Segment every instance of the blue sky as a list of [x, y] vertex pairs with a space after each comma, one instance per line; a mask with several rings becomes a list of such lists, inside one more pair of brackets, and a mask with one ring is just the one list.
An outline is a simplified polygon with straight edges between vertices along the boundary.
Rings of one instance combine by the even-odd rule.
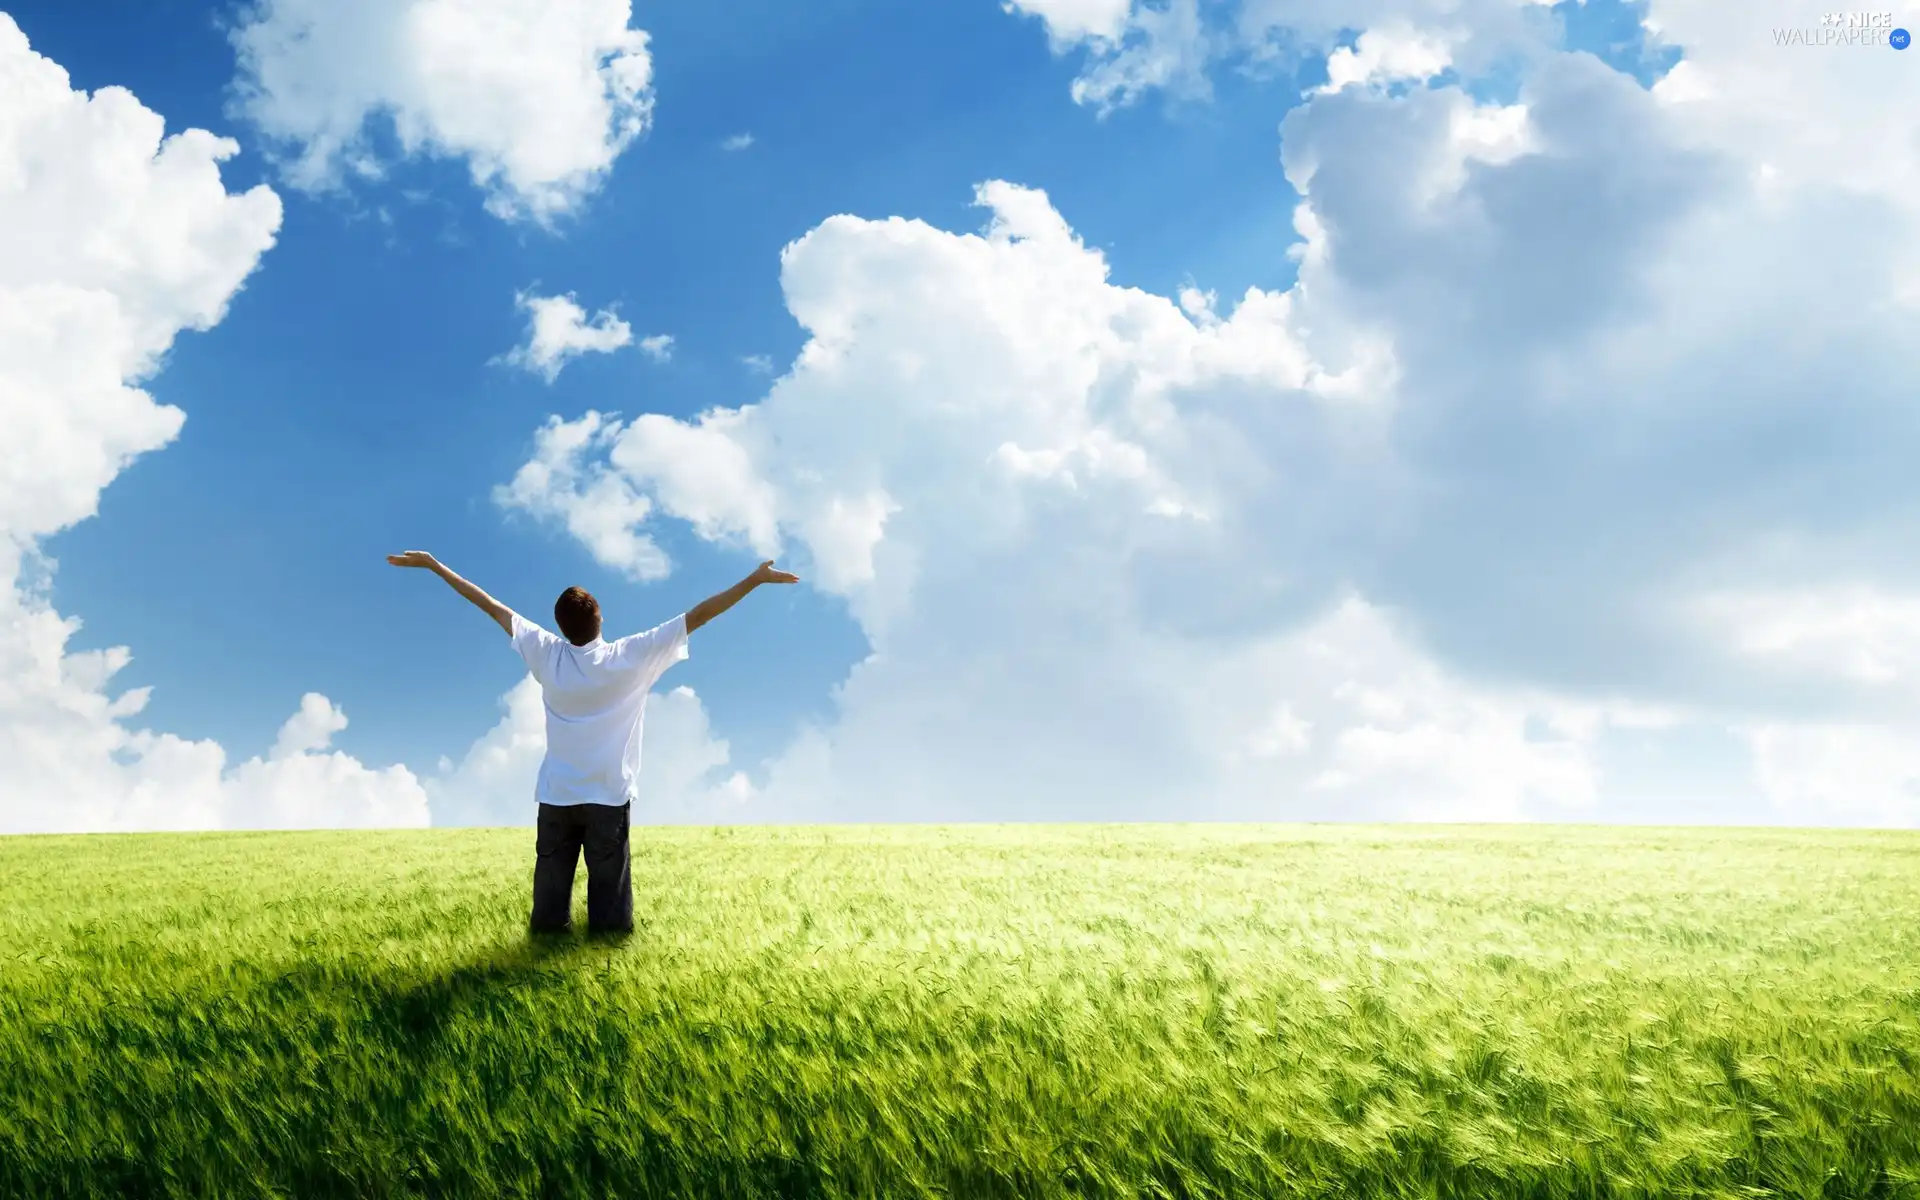
[[[434, 46], [342, 8], [323, 18], [365, 58], [288, 55], [304, 86], [245, 100], [244, 36], [324, 5], [8, 4], [24, 40], [82, 93], [122, 86], [175, 133], [197, 127], [237, 142], [205, 211], [264, 186], [281, 207], [242, 249], [207, 250], [208, 278], [245, 277], [209, 330], [173, 313], [163, 370], [127, 377], [187, 420], [98, 488], [98, 513], [11, 519], [10, 536], [57, 559], [49, 591], [20, 608], [83, 620], [64, 654], [127, 646], [133, 658], [97, 696], [151, 686], [141, 711], [85, 736], [120, 747], [86, 782], [95, 814], [17, 818], [20, 827], [511, 819], [530, 763], [521, 669], [493, 626], [429, 577], [387, 568], [384, 553], [420, 547], [542, 621], [562, 586], [588, 586], [621, 630], [664, 620], [778, 551], [810, 584], [757, 595], [699, 639], [648, 748], [687, 819], [1237, 817], [1914, 822], [1920, 764], [1905, 754], [1908, 573], [1895, 554], [1912, 497], [1894, 456], [1858, 484], [1858, 454], [1907, 436], [1865, 329], [1822, 323], [1838, 302], [1901, 327], [1911, 159], [1848, 149], [1901, 143], [1896, 55], [1766, 54], [1767, 26], [1807, 22], [1790, 3], [1730, 16], [1708, 4], [1215, 0], [1160, 5], [1052, 0], [694, 6], [574, 0], [548, 11], [646, 33], [650, 122], [547, 223], [503, 211], [469, 169], [519, 135], [482, 129], [483, 150], [408, 153], [392, 114], [458, 142], [452, 96], [514, 50], [425, 74]], [[494, 496], [540, 453], [540, 429], [595, 413], [674, 420], [612, 436], [569, 464], [653, 505], [636, 529], [673, 561], [664, 579], [598, 552], [554, 515], [591, 523], [602, 500], [561, 482], [517, 510]], [[517, 295], [565, 295], [674, 343], [664, 363], [631, 346], [572, 358], [552, 381], [501, 360], [530, 336]], [[381, 175], [303, 188], [287, 130], [360, 87], [386, 89], [357, 134]], [[154, 800], [143, 728], [220, 756], [191, 802]], [[277, 746], [371, 806], [339, 812], [295, 789]], [[803, 362], [803, 309], [820, 330], [850, 313], [839, 365]], [[1821, 257], [1790, 248], [1839, 206], [1865, 215]], [[471, 28], [521, 0], [408, 0]], [[565, 97], [532, 54], [516, 104]], [[88, 281], [133, 313], [162, 285]], [[1835, 291], [1778, 287], [1820, 268]], [[21, 693], [22, 711], [91, 705]], [[718, 464], [739, 460], [751, 476], [722, 489]], [[265, 818], [249, 787], [293, 807]]]
[[[152, 393], [190, 414], [180, 442], [129, 471], [103, 498], [100, 517], [54, 539], [60, 607], [86, 615], [80, 646], [135, 646], [125, 683], [156, 687], [149, 712], [156, 725], [254, 754], [272, 742], [288, 697], [313, 688], [350, 707], [354, 722], [337, 743], [369, 761], [424, 761], [461, 751], [517, 671], [483, 619], [383, 565], [386, 547], [422, 545], [523, 611], [550, 619], [551, 594], [577, 580], [629, 624], [651, 624], [743, 575], [751, 559], [667, 534], [683, 575], [653, 586], [625, 582], [569, 543], [498, 513], [487, 494], [522, 461], [532, 428], [549, 413], [654, 411], [679, 416], [754, 400], [767, 381], [739, 361], [759, 353], [787, 363], [803, 340], [778, 290], [779, 250], [829, 214], [910, 215], [963, 231], [979, 224], [970, 189], [983, 178], [1009, 178], [1045, 188], [1112, 257], [1116, 282], [1167, 292], [1191, 279], [1226, 293], [1290, 283], [1291, 197], [1279, 175], [1274, 131], [1289, 88], [1230, 79], [1214, 105], [1142, 105], [1100, 120], [1067, 97], [1074, 61], [1052, 55], [1034, 26], [978, 3], [757, 5], [720, 14], [678, 5], [639, 5], [633, 22], [653, 34], [658, 72], [656, 123], [582, 212], [551, 234], [493, 220], [457, 163], [406, 162], [388, 185], [312, 200], [290, 192], [280, 242], [217, 329], [181, 340]], [[244, 152], [224, 171], [232, 191], [275, 178], [244, 124], [226, 115], [235, 55], [223, 32], [231, 6], [127, 3], [85, 12], [60, 3], [9, 8], [37, 49], [68, 67], [76, 87], [126, 86], [169, 121], [239, 137]], [[865, 643], [839, 603], [806, 591], [761, 597], [682, 669], [743, 749], [772, 753], [801, 713], [818, 713]], [[512, 297], [521, 288], [575, 292], [591, 310], [613, 305], [638, 333], [671, 333], [676, 353], [666, 365], [632, 353], [572, 363], [554, 384], [488, 364], [526, 335]], [[720, 143], [742, 132], [755, 141], [731, 154]]]

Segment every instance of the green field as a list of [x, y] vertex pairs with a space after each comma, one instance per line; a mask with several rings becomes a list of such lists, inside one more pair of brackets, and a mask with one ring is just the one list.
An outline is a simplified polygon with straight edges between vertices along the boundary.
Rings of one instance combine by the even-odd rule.
[[636, 933], [624, 941], [528, 942], [531, 829], [0, 838], [0, 1196], [867, 1196], [1920, 1197], [1920, 834], [1582, 827], [1134, 826], [635, 828]]

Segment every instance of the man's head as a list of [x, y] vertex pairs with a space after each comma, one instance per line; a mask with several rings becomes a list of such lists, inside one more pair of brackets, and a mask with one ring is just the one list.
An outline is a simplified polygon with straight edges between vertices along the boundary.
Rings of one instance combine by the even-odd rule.
[[601, 633], [601, 614], [596, 600], [590, 593], [578, 587], [569, 587], [559, 596], [554, 609], [555, 620], [561, 634], [571, 643], [577, 646], [585, 646]]

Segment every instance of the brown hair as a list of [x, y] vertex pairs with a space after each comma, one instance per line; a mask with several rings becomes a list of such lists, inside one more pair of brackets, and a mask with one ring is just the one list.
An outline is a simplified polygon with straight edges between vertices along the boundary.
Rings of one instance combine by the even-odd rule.
[[590, 593], [578, 587], [569, 587], [560, 596], [554, 606], [555, 619], [561, 633], [572, 645], [585, 646], [601, 633], [601, 614], [596, 600]]

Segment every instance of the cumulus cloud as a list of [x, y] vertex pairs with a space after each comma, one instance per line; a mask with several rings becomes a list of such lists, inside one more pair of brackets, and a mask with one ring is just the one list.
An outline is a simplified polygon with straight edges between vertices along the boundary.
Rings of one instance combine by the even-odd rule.
[[[586, 353], [610, 353], [633, 343], [631, 327], [609, 310], [600, 310], [590, 319], [572, 294], [541, 297], [524, 291], [516, 296], [516, 304], [529, 315], [528, 342], [505, 355], [502, 361], [543, 377], [551, 384], [569, 361]], [[647, 338], [642, 346], [650, 356], [663, 360], [672, 341]]]
[[1039, 17], [1044, 23], [1049, 36], [1057, 46], [1065, 48], [1083, 40], [1110, 42], [1118, 40], [1124, 31], [1132, 9], [1131, 0], [1007, 0], [1002, 7], [1007, 11]]
[[727, 137], [722, 141], [721, 148], [728, 152], [735, 152], [742, 151], [752, 146], [755, 140], [751, 133], [741, 133]]
[[1335, 92], [1349, 86], [1410, 80], [1423, 81], [1438, 75], [1451, 64], [1450, 49], [1444, 40], [1403, 27], [1391, 26], [1363, 32], [1353, 47], [1339, 47], [1329, 57], [1327, 63], [1328, 81], [1320, 90], [1324, 92]]
[[443, 758], [438, 774], [426, 781], [435, 826], [531, 825], [535, 815], [535, 789], [538, 770], [545, 751], [544, 711], [539, 685], [529, 674], [500, 698], [501, 719], [469, 747], [458, 763]]
[[[393, 827], [426, 825], [428, 818], [427, 796], [419, 781], [404, 765], [371, 770], [350, 755], [328, 749], [332, 736], [347, 727], [346, 715], [323, 696], [311, 692], [302, 698], [300, 709], [284, 725], [268, 758], [252, 758], [233, 769], [221, 782], [218, 807], [205, 819], [181, 823], [182, 828], [286, 828]], [[155, 820], [185, 815], [193, 810], [172, 799], [165, 815], [156, 809]]]
[[534, 457], [520, 468], [510, 482], [494, 489], [493, 499], [500, 507], [557, 523], [585, 545], [598, 561], [641, 582], [665, 577], [671, 571], [668, 556], [649, 535], [636, 530], [653, 509], [653, 501], [617, 471], [587, 457], [615, 443], [623, 428], [619, 422], [594, 413], [572, 424], [555, 419], [536, 434]]
[[309, 693], [302, 697], [300, 709], [283, 724], [270, 755], [275, 760], [324, 749], [330, 744], [332, 737], [346, 727], [346, 715], [320, 693]]
[[[1654, 0], [1648, 21], [1687, 57], [1651, 90], [1589, 56], [1556, 51], [1545, 14], [1520, 3], [1319, 5], [1247, 2], [1188, 40], [1204, 56], [1324, 53], [1331, 82], [1287, 117], [1281, 167], [1299, 195], [1296, 286], [1222, 302], [1195, 287], [1169, 299], [1118, 287], [1042, 193], [999, 183], [981, 189], [991, 219], [982, 234], [952, 234], [915, 221], [831, 217], [784, 253], [781, 282], [809, 341], [760, 403], [677, 422], [644, 417], [581, 446], [576, 476], [604, 470], [652, 507], [627, 512], [626, 537], [679, 518], [709, 537], [797, 555], [811, 583], [844, 599], [872, 646], [836, 691], [833, 715], [792, 740], [739, 811], [752, 818], [1134, 817], [1579, 819], [1892, 824], [1920, 823], [1920, 713], [1912, 685], [1916, 479], [1900, 451], [1915, 431], [1894, 355], [1915, 302], [1911, 105], [1876, 104], [1870, 130], [1823, 139], [1873, 89], [1908, 87], [1893, 56], [1773, 52], [1762, 41], [1784, 10], [1733, 23], [1704, 5]], [[1033, 3], [1059, 47], [1088, 50], [1080, 98], [1115, 105], [1155, 85], [1135, 7]], [[675, 505], [664, 500], [681, 444], [726, 467], [723, 483]], [[1488, 105], [1450, 82], [1518, 52], [1519, 96]], [[562, 424], [608, 432], [594, 413]]]
[[[651, 414], [615, 427], [594, 414], [548, 426], [632, 494], [653, 499], [627, 532], [665, 515], [768, 554], [790, 540], [812, 582], [846, 599], [874, 647], [839, 689], [835, 722], [799, 737], [741, 812], [762, 819], [1165, 816], [1171, 795], [1192, 815], [1510, 818], [1591, 807], [1597, 790], [1594, 741], [1609, 719], [1606, 704], [1461, 682], [1430, 661], [1387, 612], [1341, 591], [1339, 576], [1295, 578], [1282, 552], [1365, 531], [1338, 499], [1391, 473], [1374, 347], [1357, 339], [1351, 360], [1323, 361], [1305, 346], [1292, 296], [1252, 291], [1226, 314], [1197, 292], [1174, 301], [1110, 285], [1102, 255], [1084, 246], [1042, 193], [995, 182], [979, 192], [992, 218], [983, 234], [953, 235], [916, 222], [832, 218], [784, 252], [781, 274], [791, 311], [811, 335], [793, 368], [760, 404], [679, 421]], [[1285, 430], [1295, 443], [1264, 459], [1247, 440]]]
[[1074, 101], [1094, 107], [1104, 115], [1156, 89], [1193, 98], [1204, 98], [1211, 93], [1206, 68], [1221, 39], [1203, 20], [1200, 0], [1168, 0], [1160, 6], [1130, 5], [1127, 0], [1007, 0], [1004, 10], [1039, 18], [1045, 26], [1051, 48], [1059, 55], [1081, 47], [1087, 51], [1087, 67], [1071, 86]]
[[779, 552], [771, 489], [756, 477], [749, 455], [732, 436], [740, 417], [735, 410], [715, 409], [688, 424], [650, 413], [629, 424], [594, 411], [570, 422], [554, 417], [536, 435], [536, 454], [509, 483], [495, 489], [494, 498], [502, 508], [556, 523], [582, 541], [600, 562], [643, 582], [667, 576], [670, 562], [651, 536], [640, 529], [658, 506], [691, 524], [706, 538], [734, 541], [768, 557]]
[[665, 362], [670, 360], [675, 339], [671, 335], [662, 334], [645, 337], [638, 343], [641, 351], [656, 362]]
[[[1299, 196], [1296, 285], [1223, 304], [1196, 288], [1171, 299], [1119, 287], [1041, 192], [989, 183], [983, 233], [952, 234], [913, 220], [830, 217], [782, 255], [782, 287], [808, 342], [760, 403], [672, 425], [731, 472], [725, 489], [685, 517], [706, 535], [789, 546], [816, 585], [844, 599], [872, 646], [835, 693], [836, 711], [772, 762], [754, 810], [788, 816], [1168, 816], [1445, 816], [1916, 822], [1907, 620], [1920, 577], [1908, 562], [1920, 485], [1903, 453], [1915, 429], [1895, 354], [1920, 293], [1904, 151], [1825, 176], [1817, 126], [1849, 111], [1844, 55], [1787, 64], [1830, 108], [1742, 107], [1749, 92], [1779, 85], [1735, 61], [1753, 33], [1685, 4], [1650, 9], [1701, 69], [1684, 95], [1645, 86], [1589, 55], [1553, 50], [1520, 6], [1407, 4], [1344, 8], [1247, 4], [1243, 36], [1283, 9], [1307, 37], [1346, 23], [1391, 33], [1353, 45], [1342, 85], [1308, 97], [1281, 126], [1282, 169]], [[642, 418], [587, 455], [637, 496], [663, 497], [672, 468], [666, 427]], [[1514, 102], [1483, 104], [1433, 70], [1444, 46], [1451, 70], [1469, 78], [1497, 46], [1526, 46]], [[1110, 11], [1087, 7], [1054, 31], [1117, 44]], [[1912, 146], [1910, 105], [1882, 121], [1881, 135]], [[662, 499], [626, 532], [681, 515]], [[1752, 113], [1797, 125], [1773, 139]]]
[[[1441, 88], [1396, 98], [1331, 95], [1291, 114], [1282, 130], [1286, 170], [1308, 199], [1302, 285], [1317, 290], [1327, 323], [1370, 325], [1393, 348], [1402, 379], [1402, 447], [1431, 482], [1420, 537], [1375, 574], [1370, 591], [1405, 606], [1436, 653], [1483, 674], [1579, 691], [1616, 686], [1706, 715], [1748, 744], [1756, 786], [1774, 803], [1749, 815], [1913, 823], [1919, 816], [1888, 747], [1913, 730], [1912, 651], [1903, 628], [1917, 584], [1899, 548], [1913, 536], [1914, 481], [1890, 447], [1912, 436], [1897, 370], [1882, 352], [1914, 307], [1912, 190], [1899, 185], [1914, 143], [1911, 105], [1875, 106], [1873, 139], [1908, 149], [1838, 165], [1822, 128], [1843, 124], [1863, 79], [1911, 90], [1913, 81], [1870, 55], [1762, 51], [1769, 26], [1794, 20], [1781, 8], [1709, 15], [1703, 5], [1654, 3], [1648, 18], [1687, 58], [1649, 93], [1585, 55], [1548, 55], [1524, 79], [1518, 116], [1463, 140], [1465, 100]], [[1874, 768], [1837, 772], [1852, 798], [1814, 781], [1850, 745]]]
[[647, 33], [631, 26], [630, 0], [259, 0], [245, 9], [231, 36], [239, 60], [235, 109], [288, 151], [282, 166], [288, 183], [309, 192], [339, 187], [350, 176], [377, 178], [385, 171], [371, 140], [376, 121], [389, 121], [403, 154], [463, 159], [496, 216], [549, 222], [574, 210], [598, 188], [620, 154], [647, 130], [653, 113], [652, 66]]
[[[1278, 67], [1285, 72], [1313, 58], [1326, 59], [1332, 91], [1348, 84], [1426, 79], [1453, 64], [1469, 75], [1501, 59], [1540, 53], [1551, 43], [1556, 27], [1543, 0], [1006, 0], [1005, 11], [1039, 18], [1055, 54], [1082, 52], [1084, 66], [1070, 88], [1074, 99], [1104, 114], [1157, 91], [1194, 100], [1210, 95], [1209, 71], [1231, 61], [1256, 70]], [[1354, 30], [1361, 31], [1356, 43], [1345, 42]]]
[[[1399, 445], [1430, 482], [1420, 537], [1383, 563], [1369, 590], [1410, 609], [1437, 652], [1485, 672], [1570, 687], [1627, 686], [1730, 714], [1761, 712], [1772, 720], [1858, 706], [1812, 672], [1782, 673], [1787, 651], [1757, 652], [1774, 635], [1706, 636], [1700, 605], [1720, 603], [1722, 615], [1779, 627], [1780, 605], [1725, 610], [1726, 598], [1845, 587], [1912, 590], [1899, 553], [1914, 485], [1890, 448], [1909, 429], [1896, 370], [1872, 346], [1892, 344], [1903, 311], [1901, 271], [1915, 234], [1909, 216], [1847, 187], [1782, 189], [1753, 170], [1751, 150], [1582, 54], [1548, 61], [1521, 88], [1526, 123], [1520, 153], [1459, 165], [1459, 97], [1439, 88], [1392, 98], [1349, 93], [1321, 98], [1290, 116], [1282, 132], [1285, 166], [1314, 214], [1301, 279], [1322, 301], [1324, 323], [1369, 325], [1392, 346], [1402, 379]], [[1578, 196], [1587, 203], [1570, 209], [1549, 198]], [[1783, 644], [1809, 644], [1804, 629]]]
[[1910, 828], [1920, 824], [1920, 749], [1916, 748], [1912, 727], [1803, 721], [1790, 724], [1763, 724], [1742, 729], [1753, 750], [1760, 784], [1778, 816], [1796, 823], [1853, 823]]
[[1652, 39], [1682, 50], [1684, 57], [1654, 88], [1656, 96], [1673, 108], [1674, 127], [1700, 143], [1730, 149], [1773, 196], [1801, 187], [1823, 192], [1862, 192], [1910, 208], [1920, 202], [1919, 86], [1908, 54], [1873, 45], [1823, 49], [1775, 44], [1774, 31], [1812, 26], [1820, 10], [1787, 0], [1760, 0], [1731, 12], [1706, 0], [1650, 0], [1643, 21]]
[[691, 688], [678, 685], [649, 698], [643, 737], [643, 773], [640, 798], [635, 802], [636, 819], [658, 824], [706, 824], [731, 822], [749, 815], [757, 792], [744, 772], [733, 767], [728, 742], [715, 736], [703, 704]]
[[346, 716], [323, 696], [309, 694], [283, 728], [271, 753], [231, 765], [222, 745], [133, 726], [150, 697], [146, 687], [111, 694], [112, 677], [132, 659], [126, 647], [68, 653], [64, 647], [81, 623], [53, 612], [43, 599], [21, 590], [17, 575], [8, 574], [9, 589], [0, 598], [0, 680], [0, 832], [71, 832], [250, 828], [394, 827], [427, 823], [427, 795], [407, 767], [368, 768], [350, 755], [329, 749], [332, 736], [346, 726]]
[[1689, 610], [1700, 642], [1761, 666], [1777, 668], [1799, 683], [1816, 678], [1877, 690], [1892, 690], [1920, 698], [1920, 593], [1891, 591], [1869, 585], [1830, 583], [1808, 587], [1754, 589], [1727, 593], [1699, 592], [1678, 602]]
[[426, 818], [425, 793], [404, 766], [375, 770], [327, 747], [347, 717], [322, 695], [306, 695], [268, 756], [233, 765], [221, 745], [133, 727], [150, 694], [143, 688], [111, 694], [113, 677], [132, 659], [127, 648], [68, 652], [80, 621], [55, 611], [47, 597], [54, 565], [38, 551], [41, 540], [95, 514], [99, 494], [134, 458], [167, 445], [183, 426], [182, 411], [156, 403], [139, 385], [156, 372], [178, 332], [212, 327], [274, 240], [281, 218], [280, 200], [264, 185], [235, 196], [223, 188], [219, 164], [238, 151], [235, 143], [198, 129], [165, 136], [162, 118], [121, 87], [79, 93], [59, 66], [34, 52], [12, 19], [0, 18], [0, 220], [0, 414], [9, 435], [0, 441], [0, 830], [11, 832], [422, 824]]

